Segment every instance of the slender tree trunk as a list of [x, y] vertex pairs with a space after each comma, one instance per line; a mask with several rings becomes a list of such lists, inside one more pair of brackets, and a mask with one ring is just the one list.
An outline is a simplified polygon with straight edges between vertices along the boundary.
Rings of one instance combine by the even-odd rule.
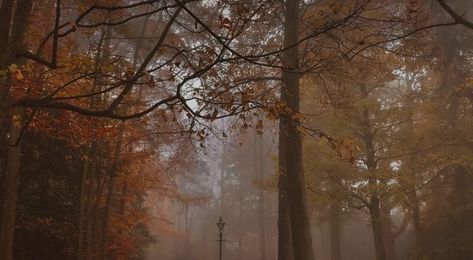
[[[0, 236], [0, 259], [5, 260], [13, 260], [13, 246], [15, 227], [16, 213], [16, 209], [18, 197], [19, 175], [20, 162], [21, 142], [15, 146], [8, 149], [7, 159], [5, 171], [3, 176], [2, 195], [3, 199], [2, 204], [2, 210]], [[20, 130], [12, 124], [12, 128], [9, 132], [12, 140], [17, 140], [19, 137]]]
[[279, 157], [279, 166], [280, 174], [286, 175], [286, 187], [281, 187], [283, 192], [286, 191], [289, 204], [289, 209], [292, 237], [292, 242], [295, 260], [313, 260], [311, 227], [307, 211], [305, 193], [305, 188], [301, 157], [302, 149], [300, 133], [298, 129], [299, 123], [292, 120], [293, 116], [299, 113], [299, 53], [297, 44], [299, 31], [299, 8], [300, 2], [297, 0], [287, 0], [285, 6], [285, 24], [284, 47], [289, 49], [283, 53], [283, 65], [282, 78], [281, 101], [286, 104], [288, 108], [291, 112], [280, 117], [279, 142], [279, 149], [285, 152], [284, 157]]
[[80, 260], [84, 259], [85, 254], [84, 250], [85, 236], [85, 232], [86, 220], [85, 216], [86, 208], [88, 207], [87, 202], [87, 197], [89, 194], [90, 185], [87, 183], [89, 178], [90, 166], [90, 155], [91, 153], [90, 146], [87, 152], [87, 155], [84, 161], [84, 167], [82, 176], [81, 187], [80, 203], [79, 218], [78, 225], [79, 223], [78, 234], [78, 250], [77, 248], [78, 259]]
[[[191, 248], [191, 242], [190, 242], [192, 223], [192, 215], [190, 211], [189, 210], [189, 205], [187, 202], [186, 207], [186, 221], [185, 225], [186, 239], [186, 248]], [[190, 259], [190, 250], [186, 250], [185, 260], [186, 259]]]
[[[11, 59], [11, 54], [9, 50], [10, 31], [12, 23], [12, 19], [14, 12], [14, 6], [15, 0], [2, 0], [0, 10], [0, 61], [1, 69], [4, 69], [8, 64]], [[2, 94], [2, 100], [7, 97], [1, 92]], [[7, 91], [0, 90], [1, 91], [6, 92]]]
[[419, 242], [421, 236], [422, 228], [420, 219], [420, 215], [419, 202], [416, 191], [412, 191], [408, 196], [409, 196], [409, 200], [411, 204], [412, 210], [412, 216], [415, 234], [416, 234], [416, 238]]
[[97, 250], [95, 241], [97, 237], [96, 230], [97, 228], [96, 215], [98, 215], [98, 209], [101, 197], [100, 180], [102, 156], [99, 145], [97, 143], [93, 143], [87, 152], [87, 157], [84, 163], [84, 169], [82, 178], [81, 189], [80, 207], [79, 218], [78, 249], [77, 251], [79, 260], [84, 259], [90, 259], [91, 256], [96, 254]]
[[220, 165], [220, 199], [219, 203], [220, 209], [220, 216], [222, 216], [224, 212], [224, 205], [225, 187], [225, 163], [226, 165], [225, 157], [224, 153], [226, 152], [225, 149], [225, 147], [223, 147], [223, 151], [220, 160], [221, 158]]
[[[90, 163], [90, 176], [95, 176], [94, 183], [87, 189], [86, 198], [87, 199], [86, 203], [87, 207], [85, 208], [84, 235], [84, 258], [89, 259], [98, 252], [97, 247], [98, 232], [96, 231], [98, 228], [98, 219], [101, 196], [101, 180], [102, 154], [98, 144], [93, 144], [92, 149], [94, 156]], [[92, 185], [96, 188], [93, 189]]]
[[[266, 260], [266, 241], [265, 218], [265, 198], [264, 189], [260, 188], [258, 191], [258, 213], [260, 233], [259, 243], [260, 255], [260, 260]], [[263, 135], [259, 135], [256, 131], [254, 134], [254, 145], [255, 143], [254, 149], [255, 153], [254, 160], [254, 166], [255, 174], [259, 182], [262, 183], [264, 180], [264, 165], [265, 161], [263, 158], [263, 146], [264, 144], [263, 139]]]
[[[105, 179], [102, 173], [103, 153], [103, 145], [100, 140], [92, 142], [90, 150], [91, 169], [89, 174], [89, 178], [91, 185], [87, 190], [87, 213], [84, 214], [85, 220], [85, 232], [84, 239], [85, 251], [87, 254], [86, 259], [96, 256], [101, 252], [101, 238], [99, 232], [101, 226], [100, 223], [100, 210], [104, 183]], [[109, 58], [109, 45], [111, 33], [111, 29], [110, 26], [104, 26], [101, 30], [101, 32], [94, 59], [94, 71], [100, 71], [101, 62]], [[90, 107], [93, 108], [102, 103], [105, 98], [106, 97], [102, 95], [90, 97]], [[92, 87], [92, 91], [94, 92], [102, 90], [104, 83], [98, 79], [94, 79]], [[92, 188], [92, 182], [94, 185], [95, 189]], [[107, 21], [109, 18], [107, 15]]]
[[95, 175], [95, 190], [92, 190], [90, 197], [93, 202], [90, 206], [90, 210], [88, 222], [87, 233], [88, 234], [87, 241], [89, 245], [89, 255], [98, 255], [100, 251], [100, 244], [102, 233], [100, 232], [101, 228], [101, 218], [102, 214], [100, 212], [102, 197], [103, 192], [105, 183], [105, 175], [102, 169], [104, 157], [101, 145], [97, 144], [97, 151], [96, 158], [93, 162], [94, 164], [93, 170], [91, 175]]
[[[406, 169], [412, 169], [407, 172], [414, 181], [413, 183], [406, 183], [405, 178], [400, 178], [400, 184], [408, 190], [406, 196], [409, 203], [410, 216], [411, 216], [414, 229], [415, 243], [416, 248], [418, 251], [421, 247], [421, 239], [422, 235], [420, 216], [419, 203], [416, 186], [419, 181], [418, 174], [416, 167], [417, 158], [418, 156], [413, 154], [409, 156], [406, 161]], [[408, 87], [408, 100], [407, 104], [408, 114], [408, 119], [406, 127], [409, 131], [407, 135], [409, 136], [413, 136], [413, 129], [415, 128], [413, 118], [414, 114], [415, 98], [415, 94], [413, 90], [415, 87], [415, 83], [413, 73], [407, 73], [407, 77], [406, 84]]]
[[340, 219], [338, 214], [333, 214], [332, 216], [331, 214], [330, 225], [331, 249], [330, 250], [331, 252], [331, 260], [341, 260], [341, 253], [340, 232]]
[[330, 253], [331, 251], [330, 258], [332, 260], [341, 260], [341, 235], [340, 216], [341, 212], [340, 211], [340, 206], [338, 201], [335, 201], [331, 203], [330, 208], [330, 243]]
[[115, 186], [115, 180], [119, 170], [120, 153], [122, 146], [122, 142], [124, 135], [125, 128], [125, 124], [126, 123], [122, 122], [119, 130], [114, 152], [114, 157], [111, 167], [110, 165], [109, 180], [107, 194], [105, 209], [103, 221], [103, 233], [101, 245], [101, 253], [102, 259], [107, 259], [107, 248], [109, 241], [109, 227], [112, 208], [113, 194]]
[[[412, 155], [408, 157], [406, 164], [408, 168], [412, 168], [413, 170], [408, 172], [412, 177], [414, 181], [414, 184], [407, 185], [403, 183], [403, 178], [401, 178], [401, 184], [406, 187], [409, 191], [406, 195], [409, 202], [409, 207], [412, 214], [412, 222], [413, 222], [416, 247], [419, 248], [421, 244], [422, 230], [420, 218], [419, 200], [417, 194], [417, 183], [419, 182], [418, 177], [418, 173], [415, 166], [417, 161], [417, 155]], [[413, 136], [413, 130], [415, 126], [413, 124], [413, 118], [414, 110], [411, 108], [409, 111], [409, 119], [407, 123], [407, 129], [409, 129], [409, 135]], [[410, 90], [414, 88], [414, 81], [410, 79], [412, 75], [406, 83]], [[413, 93], [409, 93], [409, 105], [414, 104]]]
[[393, 234], [393, 226], [390, 211], [391, 207], [388, 205], [383, 205], [386, 203], [382, 203], [381, 208], [381, 215], [383, 227], [383, 239], [386, 255], [386, 259], [389, 260], [396, 260], [397, 258], [395, 250], [395, 237]]
[[243, 187], [244, 183], [243, 174], [243, 170], [240, 170], [240, 175], [239, 192], [238, 196], [239, 200], [239, 217], [238, 222], [239, 220], [238, 226], [239, 224], [238, 239], [238, 259], [241, 260], [245, 258], [242, 258], [243, 254], [243, 232], [244, 202], [244, 192]]
[[100, 250], [101, 259], [106, 259], [108, 258], [108, 254], [107, 249], [109, 241], [110, 242], [109, 238], [109, 234], [110, 230], [109, 231], [110, 220], [112, 212], [112, 207], [113, 195], [115, 184], [115, 176], [111, 175], [110, 174], [109, 180], [106, 200], [103, 219], [102, 234], [102, 239], [100, 245], [101, 245]]

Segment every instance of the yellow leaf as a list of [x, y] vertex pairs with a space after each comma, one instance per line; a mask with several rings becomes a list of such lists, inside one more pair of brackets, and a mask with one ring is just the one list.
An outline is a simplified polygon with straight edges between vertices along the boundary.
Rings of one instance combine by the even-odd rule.
[[13, 72], [17, 71], [18, 67], [17, 65], [13, 63], [14, 64], [11, 64], [8, 68], [11, 73], [15, 73]]

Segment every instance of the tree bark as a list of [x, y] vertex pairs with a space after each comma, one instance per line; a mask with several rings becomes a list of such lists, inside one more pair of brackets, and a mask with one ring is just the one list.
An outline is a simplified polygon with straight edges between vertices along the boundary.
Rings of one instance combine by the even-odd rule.
[[[384, 241], [382, 217], [381, 214], [379, 190], [379, 185], [378, 183], [379, 179], [376, 173], [377, 163], [375, 158], [374, 135], [371, 129], [370, 116], [370, 111], [366, 108], [362, 110], [362, 123], [363, 129], [362, 133], [363, 141], [365, 145], [367, 153], [366, 156], [366, 163], [368, 174], [368, 183], [370, 191], [369, 209], [371, 220], [372, 228], [376, 259], [379, 260], [386, 260], [386, 254]], [[369, 92], [365, 86], [360, 86], [360, 91], [361, 99], [365, 99], [369, 96]]]
[[119, 130], [117, 140], [114, 151], [114, 156], [112, 164], [110, 167], [108, 188], [104, 215], [103, 222], [103, 233], [101, 245], [101, 253], [102, 259], [108, 259], [107, 248], [109, 241], [109, 225], [110, 219], [112, 212], [112, 205], [113, 195], [115, 184], [115, 180], [119, 170], [120, 153], [125, 129], [125, 124], [126, 123], [122, 122]]
[[[287, 107], [290, 111], [289, 115], [286, 113], [280, 117], [279, 136], [279, 149], [283, 152], [283, 156], [279, 158], [279, 167], [280, 175], [285, 175], [286, 181], [285, 186], [281, 187], [283, 194], [286, 193], [289, 204], [290, 228], [292, 235], [292, 243], [295, 259], [300, 260], [313, 260], [311, 227], [307, 212], [305, 193], [305, 188], [301, 157], [302, 150], [300, 133], [298, 129], [300, 123], [292, 118], [299, 113], [299, 53], [297, 45], [298, 40], [299, 20], [299, 6], [300, 2], [297, 0], [287, 0], [285, 6], [285, 24], [284, 47], [288, 48], [283, 54], [283, 62], [281, 100]], [[280, 217], [285, 218], [283, 211]], [[289, 254], [283, 252], [284, 256]]]
[[[102, 145], [97, 143], [93, 145], [96, 146], [96, 150], [92, 168], [91, 176], [95, 176], [95, 190], [91, 190], [89, 202], [90, 207], [87, 221], [88, 223], [86, 231], [86, 243], [88, 246], [88, 252], [89, 256], [97, 255], [100, 251], [100, 244], [102, 232], [101, 234], [100, 229], [101, 225], [100, 216], [101, 218], [100, 210], [105, 180], [105, 175], [102, 170], [102, 168], [104, 157], [102, 149]], [[93, 200], [93, 204], [90, 204], [92, 202]], [[90, 257], [86, 258], [89, 259]]]
[[[265, 218], [265, 198], [264, 189], [260, 187], [258, 191], [258, 213], [260, 233], [259, 243], [260, 255], [260, 260], [266, 260], [266, 241]], [[262, 183], [264, 180], [264, 164], [265, 160], [263, 158], [263, 147], [264, 143], [263, 140], [263, 136], [259, 134], [255, 131], [254, 136], [254, 149], [255, 153], [254, 160], [254, 164], [255, 174], [259, 182]]]
[[383, 227], [383, 239], [386, 255], [386, 259], [389, 260], [396, 260], [397, 258], [395, 250], [395, 240], [396, 238], [393, 233], [393, 225], [390, 212], [391, 207], [382, 202], [381, 207], [381, 215]]
[[[407, 168], [413, 169], [408, 172], [412, 177], [414, 181], [413, 184], [404, 183], [403, 178], [400, 179], [402, 185], [406, 187], [409, 190], [406, 195], [409, 203], [409, 212], [411, 216], [414, 228], [415, 242], [418, 249], [421, 245], [421, 234], [422, 230], [420, 218], [419, 200], [418, 198], [417, 191], [418, 175], [419, 175], [415, 166], [417, 161], [417, 155], [413, 154], [407, 158], [406, 163]], [[408, 79], [406, 83], [410, 92], [408, 97], [409, 119], [406, 126], [409, 132], [409, 136], [414, 136], [413, 133], [414, 126], [413, 123], [413, 117], [414, 111], [412, 107], [415, 101], [414, 96], [412, 89], [414, 89], [414, 83], [413, 76], [409, 75]]]
[[[339, 201], [335, 199], [330, 205], [329, 211], [330, 217], [330, 253], [331, 251], [330, 258], [332, 260], [341, 260], [341, 236], [340, 213], [341, 215], [340, 205]], [[331, 190], [335, 185], [333, 178], [330, 178], [330, 182]]]
[[[5, 260], [13, 260], [13, 244], [14, 238], [17, 203], [18, 197], [19, 175], [20, 162], [21, 142], [15, 146], [8, 149], [5, 172], [3, 176], [2, 195], [3, 199], [2, 204], [2, 208], [0, 236], [0, 259]], [[20, 130], [12, 124], [12, 129], [9, 131], [11, 140], [15, 140], [19, 138]]]
[[244, 183], [243, 174], [244, 170], [240, 170], [240, 174], [239, 175], [240, 179], [238, 196], [239, 200], [239, 215], [238, 224], [239, 228], [238, 233], [238, 258], [236, 259], [242, 260], [243, 252], [243, 223], [244, 203], [244, 192], [243, 187]]
[[88, 206], [87, 201], [88, 203], [87, 197], [89, 194], [90, 186], [88, 183], [90, 168], [90, 160], [91, 150], [89, 146], [86, 155], [87, 155], [84, 161], [84, 167], [82, 175], [81, 188], [80, 203], [79, 218], [78, 225], [79, 223], [78, 234], [78, 240], [77, 251], [78, 259], [80, 260], [84, 259], [85, 254], [84, 249], [85, 237], [86, 215], [85, 213]]
[[[20, 162], [21, 152], [21, 125], [23, 113], [23, 109], [14, 109], [9, 116], [8, 105], [11, 98], [10, 93], [10, 80], [1, 78], [0, 83], [0, 170], [1, 181], [0, 182], [2, 190], [1, 194], [0, 241], [0, 259], [5, 260], [9, 260], [13, 259], [13, 247], [18, 194]], [[0, 39], [0, 69], [4, 69], [11, 63], [23, 64], [25, 60], [15, 60], [14, 55], [16, 50], [23, 48], [23, 37], [28, 25], [28, 20], [31, 12], [32, 4], [32, 0], [17, 0], [14, 8], [14, 1], [7, 0], [2, 2], [0, 9], [0, 15], [6, 15], [0, 18]]]
[[332, 212], [330, 220], [330, 226], [331, 248], [331, 260], [341, 260], [341, 256], [340, 225], [340, 218], [338, 210], [332, 210]]
[[[285, 173], [280, 173], [279, 178], [279, 182], [278, 187], [279, 191], [278, 198], [278, 260], [293, 260], [294, 256], [292, 242], [291, 224], [290, 220], [289, 209], [289, 202], [287, 196], [287, 177]], [[279, 156], [281, 156], [281, 150], [280, 148]]]
[[[102, 166], [102, 146], [100, 143], [100, 139], [91, 143], [88, 154], [91, 158], [86, 158], [85, 164], [91, 164], [89, 172], [85, 172], [83, 173], [89, 176], [83, 176], [83, 180], [81, 193], [81, 207], [84, 207], [83, 215], [78, 216], [83, 220], [79, 222], [83, 222], [82, 233], [78, 235], [83, 241], [79, 241], [79, 246], [83, 246], [82, 250], [78, 250], [79, 254], [79, 258], [84, 257], [88, 260], [92, 255], [96, 255], [100, 250], [98, 241], [100, 241], [98, 233], [99, 225], [99, 211], [102, 192], [102, 174], [101, 170]], [[94, 57], [94, 71], [99, 71], [100, 61], [108, 56], [108, 47], [111, 29], [108, 25], [102, 28], [98, 43], [97, 50]], [[102, 102], [104, 98], [103, 96], [90, 97], [89, 105], [92, 109]], [[93, 92], [95, 92], [102, 89], [102, 82], [98, 79], [94, 79], [92, 86]], [[92, 184], [95, 180], [95, 190], [92, 189]], [[86, 185], [89, 180], [91, 182], [89, 186]], [[82, 205], [83, 201], [86, 205]]]
[[375, 248], [376, 258], [378, 260], [386, 260], [383, 234], [381, 216], [380, 209], [379, 204], [380, 206], [379, 199], [376, 197], [371, 197], [370, 201], [370, 205], [369, 212], [370, 210], [372, 229]]
[[[0, 66], [3, 70], [8, 64], [11, 59], [11, 54], [9, 50], [10, 32], [12, 23], [12, 19], [14, 12], [14, 6], [15, 0], [2, 0], [0, 10]], [[4, 95], [1, 95], [3, 102]]]

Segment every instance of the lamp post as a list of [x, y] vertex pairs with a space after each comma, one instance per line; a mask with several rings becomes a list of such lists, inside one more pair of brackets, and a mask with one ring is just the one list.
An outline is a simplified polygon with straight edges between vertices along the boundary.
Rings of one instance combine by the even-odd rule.
[[223, 238], [223, 231], [225, 224], [226, 223], [222, 221], [222, 217], [220, 217], [218, 223], [217, 221], [217, 225], [219, 232], [219, 240], [217, 240], [219, 243], [219, 260], [222, 260], [222, 242], [224, 241]]

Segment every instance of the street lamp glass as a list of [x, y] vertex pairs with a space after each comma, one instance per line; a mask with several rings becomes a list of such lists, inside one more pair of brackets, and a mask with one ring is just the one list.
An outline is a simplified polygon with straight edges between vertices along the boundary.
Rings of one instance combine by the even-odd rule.
[[223, 222], [221, 217], [220, 216], [219, 222], [217, 224], [219, 231], [222, 232], [225, 225], [225, 222]]

